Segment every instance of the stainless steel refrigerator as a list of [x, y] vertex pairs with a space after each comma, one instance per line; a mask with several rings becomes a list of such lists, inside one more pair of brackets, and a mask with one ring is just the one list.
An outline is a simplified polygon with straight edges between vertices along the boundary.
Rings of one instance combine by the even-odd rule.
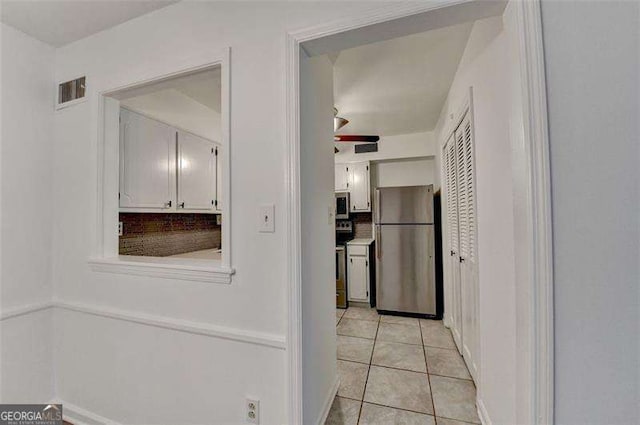
[[381, 311], [408, 313], [432, 316], [436, 316], [435, 254], [433, 196], [433, 185], [378, 188], [375, 195], [374, 218], [376, 233], [376, 279], [377, 309]]

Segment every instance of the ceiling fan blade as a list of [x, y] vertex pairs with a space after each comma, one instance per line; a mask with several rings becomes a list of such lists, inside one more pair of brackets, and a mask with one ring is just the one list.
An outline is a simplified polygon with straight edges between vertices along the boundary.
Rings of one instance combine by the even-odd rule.
[[334, 135], [334, 142], [356, 142], [375, 143], [379, 141], [380, 137], [372, 135]]

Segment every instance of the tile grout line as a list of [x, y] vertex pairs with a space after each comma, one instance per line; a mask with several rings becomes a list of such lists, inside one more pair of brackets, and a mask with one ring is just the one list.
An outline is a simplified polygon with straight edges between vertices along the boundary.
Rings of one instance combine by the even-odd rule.
[[437, 425], [437, 417], [435, 404], [433, 396], [433, 389], [431, 383], [428, 363], [427, 358], [426, 349], [424, 343], [424, 338], [422, 330], [422, 325], [419, 321], [419, 326], [421, 338], [423, 352], [425, 361], [425, 365], [427, 373], [427, 377], [429, 386], [430, 398], [431, 400], [435, 425]]
[[380, 316], [378, 316], [375, 335], [372, 349], [370, 357], [367, 371], [367, 375], [365, 381], [365, 385], [363, 391], [360, 409], [358, 415], [357, 422], [356, 420], [356, 425], [359, 425], [360, 420], [364, 403], [364, 397], [366, 393], [369, 375], [371, 370], [371, 365], [377, 339], [380, 322]]

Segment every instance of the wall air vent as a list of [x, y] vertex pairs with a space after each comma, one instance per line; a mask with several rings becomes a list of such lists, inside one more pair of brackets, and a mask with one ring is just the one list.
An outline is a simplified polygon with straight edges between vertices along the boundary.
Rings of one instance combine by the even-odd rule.
[[365, 144], [361, 144], [355, 145], [354, 150], [355, 150], [355, 154], [365, 153], [376, 152], [378, 151], [378, 144], [376, 143], [367, 143]]
[[60, 109], [65, 107], [70, 106], [85, 100], [86, 86], [86, 77], [84, 76], [73, 80], [64, 82], [58, 84], [56, 109]]

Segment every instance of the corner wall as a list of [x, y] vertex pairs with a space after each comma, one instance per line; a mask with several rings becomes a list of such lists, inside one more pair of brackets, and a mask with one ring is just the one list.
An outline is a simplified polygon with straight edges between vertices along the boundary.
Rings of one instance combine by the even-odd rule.
[[0, 24], [2, 65], [1, 85], [2, 95], [0, 154], [0, 364], [0, 402], [5, 403], [47, 403], [53, 398], [54, 392], [52, 310], [48, 308], [52, 295], [51, 265], [52, 251], [52, 197], [51, 193], [54, 95], [54, 49], [4, 24]]
[[437, 141], [437, 176], [441, 178], [442, 149], [451, 130], [451, 113], [456, 118], [469, 94], [469, 87], [473, 88], [473, 112], [475, 144], [476, 183], [478, 234], [480, 358], [479, 367], [478, 397], [482, 402], [491, 422], [495, 424], [516, 424], [516, 404], [515, 400], [516, 368], [515, 354], [516, 342], [515, 279], [513, 198], [510, 129], [509, 124], [511, 101], [509, 86], [509, 47], [507, 34], [503, 29], [503, 16], [497, 16], [475, 22], [438, 123], [436, 127]]

